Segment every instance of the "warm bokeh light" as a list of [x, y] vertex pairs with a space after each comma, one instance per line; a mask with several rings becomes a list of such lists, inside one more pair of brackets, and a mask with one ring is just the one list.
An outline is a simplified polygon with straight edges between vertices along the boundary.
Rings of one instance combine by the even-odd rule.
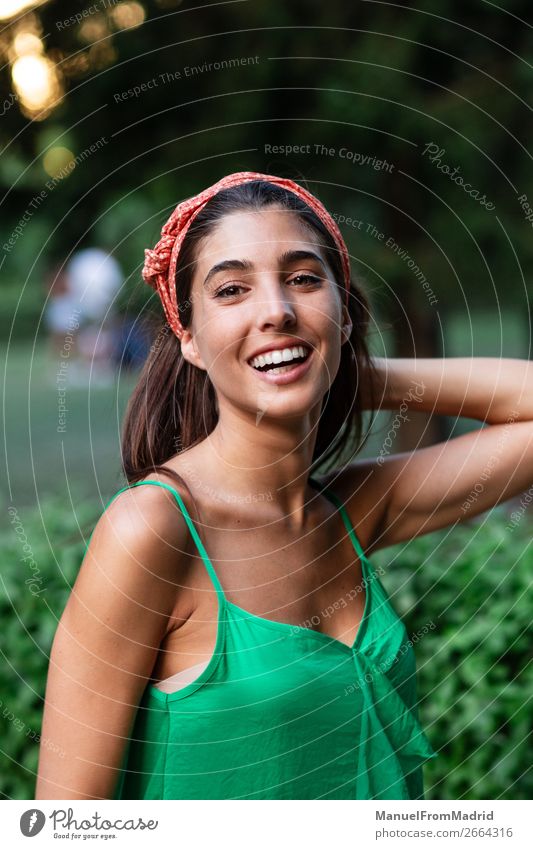
[[26, 31], [21, 31], [14, 37], [12, 48], [16, 57], [20, 57], [29, 54], [42, 53], [44, 50], [44, 45], [40, 38], [34, 33]]
[[140, 26], [144, 21], [146, 16], [144, 8], [137, 2], [123, 2], [110, 9], [109, 13], [116, 27], [120, 29], [128, 29]]
[[54, 177], [60, 176], [62, 177], [67, 176], [72, 171], [76, 164], [74, 154], [67, 147], [57, 146], [49, 149], [45, 154], [43, 158], [43, 165], [44, 169], [49, 176]]
[[89, 19], [83, 22], [78, 31], [78, 37], [87, 43], [92, 43], [100, 40], [109, 35], [109, 31], [106, 19], [103, 14], [95, 14]]
[[66, 77], [75, 77], [84, 75], [90, 70], [90, 62], [88, 54], [85, 52], [81, 52], [70, 56], [62, 57], [61, 63], [62, 71]]
[[0, 56], [11, 65], [12, 84], [22, 113], [33, 120], [44, 120], [63, 99], [65, 88], [65, 81], [71, 77], [83, 76], [89, 71], [98, 71], [113, 64], [118, 58], [112, 37], [112, 32], [132, 29], [140, 26], [146, 19], [145, 9], [139, 0], [110, 0], [87, 7], [90, 11], [76, 29], [77, 38], [88, 47], [69, 56], [59, 48], [46, 49], [40, 16], [34, 12], [49, 0], [0, 0], [0, 19], [9, 20], [4, 37], [0, 33]]
[[39, 4], [36, 0], [1, 0], [0, 7], [0, 20], [7, 20], [15, 16], [26, 9], [33, 6], [42, 5], [42, 0]]
[[89, 49], [88, 54], [89, 62], [91, 69], [96, 70], [106, 67], [113, 63], [117, 59], [117, 55], [116, 51], [110, 42], [107, 40], [92, 45]]
[[62, 89], [55, 65], [45, 56], [35, 53], [21, 56], [14, 63], [11, 70], [14, 87], [18, 96], [23, 112], [29, 117], [39, 119], [45, 118], [62, 95]]

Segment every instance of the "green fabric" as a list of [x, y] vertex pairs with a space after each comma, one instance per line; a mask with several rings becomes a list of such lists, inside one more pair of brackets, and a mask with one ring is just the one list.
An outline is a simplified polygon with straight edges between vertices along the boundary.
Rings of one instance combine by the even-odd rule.
[[396, 614], [377, 573], [365, 555], [339, 497], [310, 479], [337, 506], [362, 565], [366, 599], [363, 618], [352, 647], [315, 630], [259, 617], [228, 601], [179, 492], [163, 482], [146, 481], [131, 485], [158, 485], [172, 491], [203, 559], [218, 596], [219, 610], [217, 639], [212, 659], [195, 681], [169, 695], [148, 684], [140, 700], [114, 799], [423, 799], [422, 762], [436, 756], [419, 723], [414, 652], [403, 623]]

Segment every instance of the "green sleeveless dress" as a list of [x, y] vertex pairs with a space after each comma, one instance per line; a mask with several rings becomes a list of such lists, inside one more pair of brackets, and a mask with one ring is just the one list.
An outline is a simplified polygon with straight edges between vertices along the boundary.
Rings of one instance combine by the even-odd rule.
[[197, 679], [173, 693], [165, 693], [148, 683], [138, 706], [115, 791], [114, 799], [348, 799], [411, 800], [424, 798], [422, 763], [436, 755], [421, 728], [418, 715], [415, 660], [412, 645], [374, 568], [365, 555], [343, 505], [336, 494], [310, 479], [338, 508], [361, 563], [366, 594], [365, 610], [354, 642], [351, 646], [321, 632], [260, 617], [228, 601], [180, 494], [165, 482], [145, 481], [133, 485], [159, 485], [173, 492], [217, 593], [219, 610], [217, 637], [213, 657]]

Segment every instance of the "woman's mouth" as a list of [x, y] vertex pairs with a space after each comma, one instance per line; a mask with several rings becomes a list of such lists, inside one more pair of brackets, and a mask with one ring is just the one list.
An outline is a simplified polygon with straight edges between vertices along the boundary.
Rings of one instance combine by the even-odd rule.
[[308, 370], [313, 350], [306, 346], [296, 346], [282, 351], [272, 351], [248, 361], [248, 364], [263, 381], [275, 384], [285, 384], [298, 379]]

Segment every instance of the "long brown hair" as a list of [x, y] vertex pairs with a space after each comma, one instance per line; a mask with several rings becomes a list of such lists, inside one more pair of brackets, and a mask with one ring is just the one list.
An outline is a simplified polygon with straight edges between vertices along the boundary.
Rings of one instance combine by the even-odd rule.
[[[126, 479], [133, 484], [155, 471], [163, 472], [181, 483], [181, 478], [164, 465], [170, 458], [200, 442], [212, 432], [218, 421], [216, 394], [207, 372], [192, 365], [182, 355], [179, 341], [166, 322], [155, 325], [149, 321], [156, 336], [126, 409], [122, 430], [122, 462]], [[348, 308], [352, 323], [350, 339], [342, 345], [338, 372], [323, 401], [311, 467], [322, 468], [340, 462], [346, 453], [350, 457], [359, 452], [367, 439], [371, 424], [363, 439], [363, 413], [358, 375], [362, 365], [368, 375], [373, 368], [367, 344], [370, 314], [367, 297], [352, 275]], [[338, 249], [329, 231], [310, 207], [294, 193], [266, 181], [256, 180], [220, 191], [209, 201], [190, 226], [181, 250], [176, 271], [176, 289], [181, 323], [185, 328], [189, 325], [192, 313], [191, 288], [195, 264], [201, 240], [208, 236], [224, 215], [244, 210], [258, 211], [273, 205], [295, 213], [303, 224], [318, 238], [344, 299], [344, 283]]]

